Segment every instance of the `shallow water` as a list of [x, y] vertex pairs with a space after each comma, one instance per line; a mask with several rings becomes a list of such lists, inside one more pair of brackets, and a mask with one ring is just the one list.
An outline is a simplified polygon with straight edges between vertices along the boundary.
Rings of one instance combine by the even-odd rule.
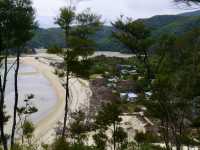
[[[36, 71], [36, 69], [29, 65], [27, 65], [21, 64], [20, 66], [18, 82], [19, 88], [19, 107], [24, 105], [24, 100], [28, 94], [34, 94], [34, 98], [35, 99], [31, 100], [33, 105], [38, 108], [38, 112], [32, 115], [31, 115], [30, 119], [35, 123], [36, 123], [47, 116], [50, 111], [55, 104], [57, 99], [56, 95], [49, 81], [41, 74]], [[12, 69], [8, 76], [8, 81], [6, 91], [6, 107], [8, 114], [12, 116], [12, 112], [14, 104], [14, 70]]]

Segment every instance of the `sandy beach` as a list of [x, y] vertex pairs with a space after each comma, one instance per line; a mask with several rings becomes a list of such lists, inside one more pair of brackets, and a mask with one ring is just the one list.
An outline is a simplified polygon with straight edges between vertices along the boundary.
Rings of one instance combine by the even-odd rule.
[[[48, 61], [51, 60], [55, 61], [62, 60], [58, 56], [56, 57], [48, 55], [43, 55], [39, 54], [39, 55], [28, 56], [24, 57], [21, 58], [21, 63], [29, 65], [33, 67], [47, 79], [50, 83], [52, 87], [56, 94], [57, 98], [56, 103], [52, 109], [48, 113], [45, 118], [42, 119], [38, 122], [35, 125], [36, 128], [34, 133], [34, 137], [38, 143], [43, 143], [48, 144], [52, 143], [55, 137], [55, 127], [57, 127], [57, 123], [63, 121], [65, 102], [65, 90], [61, 83], [61, 82], [58, 76], [54, 74], [54, 68], [48, 64], [52, 61]], [[88, 110], [90, 103], [90, 97], [92, 93], [89, 86], [89, 81], [84, 80], [79, 78], [71, 78], [70, 81], [70, 91], [69, 110], [69, 114], [70, 112], [74, 112], [77, 110], [85, 108]], [[135, 134], [135, 130], [142, 131], [144, 131], [144, 124], [136, 117], [131, 117], [123, 116], [122, 126], [124, 126], [128, 131], [130, 133], [129, 138], [132, 139]], [[92, 134], [89, 134], [89, 143], [91, 144], [93, 143], [91, 137]], [[128, 124], [128, 126], [126, 125], [123, 124]]]
[[[65, 99], [65, 90], [64, 88], [61, 84], [59, 79], [54, 73], [54, 68], [45, 63], [40, 62], [34, 57], [22, 57], [21, 59], [21, 63], [23, 64], [27, 64], [33, 66], [36, 70], [42, 74], [48, 79], [52, 86], [55, 92], [57, 97], [57, 101], [55, 105], [52, 110], [48, 113], [47, 117], [46, 117], [41, 120], [35, 125], [36, 127], [34, 134], [35, 139], [36, 139], [41, 142], [50, 143], [53, 139], [54, 129], [59, 121], [62, 121], [64, 113]], [[69, 108], [70, 112], [73, 112], [77, 110], [82, 107], [89, 107], [89, 98], [91, 94], [91, 92], [89, 88], [89, 84], [88, 82], [81, 79], [73, 78], [71, 79], [70, 80], [70, 97]]]

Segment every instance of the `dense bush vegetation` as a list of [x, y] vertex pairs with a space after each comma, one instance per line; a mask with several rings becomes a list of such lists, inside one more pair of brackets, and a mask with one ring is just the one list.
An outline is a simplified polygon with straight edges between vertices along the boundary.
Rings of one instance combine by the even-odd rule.
[[47, 50], [47, 53], [54, 54], [61, 54], [62, 52], [62, 48], [58, 46], [60, 45], [55, 44], [50, 46], [49, 46]]
[[89, 71], [89, 73], [90, 75], [95, 74], [105, 74], [103, 73], [107, 72], [111, 75], [116, 75], [117, 73], [117, 65], [123, 64], [124, 65], [135, 65], [135, 59], [133, 58], [126, 59], [122, 58], [112, 57], [108, 57], [101, 55], [103, 56], [99, 56], [92, 58], [91, 57], [91, 62], [93, 62], [91, 67]]

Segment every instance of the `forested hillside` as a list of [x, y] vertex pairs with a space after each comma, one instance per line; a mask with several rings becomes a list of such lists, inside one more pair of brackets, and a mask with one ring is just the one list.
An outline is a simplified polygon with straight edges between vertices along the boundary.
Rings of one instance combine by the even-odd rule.
[[[200, 27], [200, 11], [194, 11], [196, 12], [191, 12], [178, 15], [163, 15], [155, 16], [151, 18], [147, 19], [139, 19], [139, 20], [144, 22], [152, 31], [152, 36], [155, 37], [159, 36], [165, 33], [180, 35], [196, 27]], [[36, 32], [34, 38], [28, 43], [29, 47], [36, 48], [42, 48], [40, 47], [48, 48], [49, 46], [57, 44], [61, 47], [64, 47], [64, 35], [61, 29], [57, 28], [41, 29], [40, 27]], [[123, 45], [118, 42], [114, 41], [116, 40], [112, 38], [112, 32], [113, 28], [110, 26], [104, 26], [101, 30], [97, 32], [95, 36], [91, 37], [96, 41], [97, 45], [97, 49], [100, 51], [115, 51], [126, 52], [128, 51]]]

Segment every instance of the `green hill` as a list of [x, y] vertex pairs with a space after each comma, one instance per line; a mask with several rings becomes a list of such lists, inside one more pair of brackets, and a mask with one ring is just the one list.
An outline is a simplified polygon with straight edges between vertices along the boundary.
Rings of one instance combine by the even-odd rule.
[[[34, 37], [33, 38], [29, 43], [28, 41], [28, 47], [35, 48], [47, 48], [52, 45], [58, 45], [62, 47], [66, 46], [65, 45], [64, 39], [64, 35], [63, 31], [59, 28], [55, 28], [43, 29], [39, 28], [36, 32]], [[121, 52], [127, 51], [124, 47], [123, 45], [118, 42], [114, 41], [116, 40], [111, 37], [113, 28], [109, 26], [103, 26], [103, 28], [95, 34], [92, 38], [94, 38], [97, 44], [97, 50], [102, 51], [123, 51]]]
[[200, 10], [192, 12], [189, 12], [177, 15], [160, 15], [156, 16], [146, 19], [138, 19], [144, 22], [152, 31], [152, 36], [157, 36], [161, 35], [165, 33], [172, 34], [180, 35], [194, 28], [199, 27], [200, 27]]
[[[144, 22], [152, 31], [152, 37], [157, 37], [165, 33], [180, 35], [196, 27], [200, 27], [200, 11], [194, 11], [196, 12], [191, 12], [178, 15], [160, 15], [147, 19], [139, 19], [139, 20]], [[52, 45], [57, 44], [62, 47], [63, 47], [65, 46], [64, 41], [64, 35], [61, 29], [59, 28], [55, 28], [43, 29], [39, 28], [36, 32], [34, 37], [33, 38], [29, 43], [28, 41], [28, 46], [32, 48], [42, 48], [40, 47], [46, 48]], [[121, 44], [111, 37], [113, 29], [111, 26], [103, 26], [103, 28], [95, 34], [92, 38], [94, 38], [97, 44], [97, 50], [102, 51], [114, 51], [127, 52], [128, 50]]]
[[40, 28], [36, 30], [35, 35], [31, 41], [29, 43], [28, 41], [28, 46], [34, 48], [39, 48], [43, 47], [46, 48], [52, 45], [57, 44], [62, 47], [64, 46], [64, 34], [60, 28], [54, 28], [44, 29]]

